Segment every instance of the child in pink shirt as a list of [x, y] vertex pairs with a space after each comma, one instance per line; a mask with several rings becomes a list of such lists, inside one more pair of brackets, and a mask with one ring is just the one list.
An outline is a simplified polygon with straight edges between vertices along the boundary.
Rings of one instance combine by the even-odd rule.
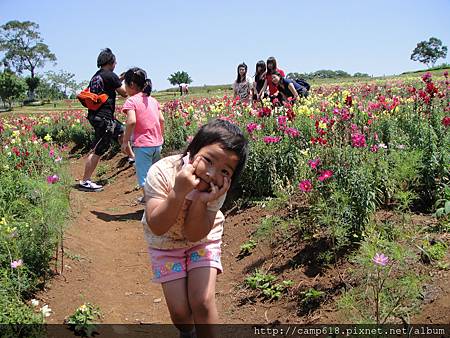
[[160, 159], [161, 147], [163, 143], [164, 127], [164, 118], [160, 110], [160, 106], [157, 100], [150, 96], [151, 90], [151, 81], [148, 79], [145, 71], [136, 67], [128, 70], [124, 75], [125, 85], [125, 89], [129, 97], [124, 104], [121, 110], [127, 114], [126, 130], [123, 138], [122, 151], [126, 153], [127, 144], [132, 138], [133, 142], [133, 150], [135, 154], [135, 158], [136, 174], [139, 186], [143, 189], [145, 182], [147, 173], [153, 163]]

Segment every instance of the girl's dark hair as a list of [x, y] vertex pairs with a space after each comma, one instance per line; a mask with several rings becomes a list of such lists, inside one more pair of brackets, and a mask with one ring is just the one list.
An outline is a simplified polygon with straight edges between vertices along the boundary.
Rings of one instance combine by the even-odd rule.
[[150, 95], [152, 90], [152, 84], [151, 80], [147, 78], [147, 74], [146, 73], [143, 69], [136, 67], [134, 67], [125, 72], [124, 77], [125, 83], [129, 86], [133, 83], [143, 92], [148, 95]]
[[276, 75], [280, 77], [280, 78], [284, 78], [283, 77], [280, 72], [279, 72], [276, 70], [272, 72], [271, 75]]
[[[261, 60], [257, 62], [256, 66], [255, 75], [255, 79], [258, 80], [261, 74], [262, 74], [267, 71], [266, 64], [263, 60]], [[262, 70], [260, 71], [258, 71], [258, 68], [262, 68]]]
[[103, 67], [103, 66], [108, 64], [112, 64], [116, 61], [116, 57], [115, 56], [109, 48], [106, 48], [102, 50], [98, 56], [97, 61], [97, 67]]
[[232, 185], [236, 184], [241, 173], [245, 166], [248, 154], [248, 142], [244, 135], [238, 126], [228, 121], [220, 119], [213, 119], [199, 129], [191, 142], [188, 146], [183, 155], [184, 158], [189, 152], [191, 160], [203, 147], [213, 144], [219, 143], [223, 149], [233, 151], [240, 158], [232, 177]]
[[[275, 58], [273, 57], [269, 57], [266, 62], [267, 64], [267, 70], [270, 75], [271, 73], [272, 75], [273, 71], [277, 69], [277, 63]], [[269, 64], [269, 63], [273, 65], [273, 70], [271, 71], [268, 66]]]
[[[243, 69], [244, 67], [247, 74], [247, 66], [244, 62], [240, 64], [239, 64], [237, 68], [237, 78], [236, 82], [239, 83], [241, 82], [241, 78], [239, 72], [239, 68], [243, 67]], [[245, 78], [244, 79], [245, 81]]]

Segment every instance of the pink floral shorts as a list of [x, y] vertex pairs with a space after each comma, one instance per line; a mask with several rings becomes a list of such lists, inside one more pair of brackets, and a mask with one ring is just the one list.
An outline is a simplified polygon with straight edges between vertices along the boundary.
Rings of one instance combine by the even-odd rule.
[[178, 279], [187, 277], [187, 273], [194, 268], [203, 267], [212, 267], [217, 269], [220, 274], [223, 270], [221, 260], [221, 240], [206, 242], [191, 248], [169, 249], [162, 249], [148, 248], [149, 252], [153, 271], [153, 281], [157, 283], [162, 283]]

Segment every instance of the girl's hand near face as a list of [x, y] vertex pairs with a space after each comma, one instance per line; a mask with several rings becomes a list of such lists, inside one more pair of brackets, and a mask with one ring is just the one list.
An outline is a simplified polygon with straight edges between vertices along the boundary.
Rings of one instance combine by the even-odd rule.
[[210, 184], [211, 188], [211, 190], [206, 192], [198, 192], [198, 197], [202, 202], [207, 203], [216, 200], [223, 195], [228, 191], [230, 187], [231, 181], [228, 177], [224, 177], [223, 181], [223, 185], [220, 189], [218, 186], [211, 182]]
[[202, 157], [197, 157], [192, 164], [190, 163], [186, 164], [182, 169], [177, 175], [175, 179], [175, 183], [173, 189], [176, 194], [180, 194], [181, 196], [185, 196], [195, 188], [200, 183], [200, 179], [195, 175], [195, 171], [198, 164], [201, 158]]

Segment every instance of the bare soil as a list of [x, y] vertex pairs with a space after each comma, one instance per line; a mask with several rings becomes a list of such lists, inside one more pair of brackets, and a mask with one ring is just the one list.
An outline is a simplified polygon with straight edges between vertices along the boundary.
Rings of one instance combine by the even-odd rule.
[[[77, 182], [81, 178], [84, 166], [84, 158], [70, 160], [72, 174], [75, 179], [71, 197], [72, 218], [64, 236], [64, 257], [62, 274], [60, 260], [58, 264], [58, 273], [36, 297], [50, 306], [53, 312], [47, 323], [61, 323], [84, 302], [95, 304], [102, 310], [102, 323], [171, 323], [160, 285], [151, 282], [151, 272], [141, 221], [144, 206], [136, 202], [142, 191], [137, 190], [134, 167], [128, 164], [120, 154], [109, 160], [100, 162], [108, 165], [110, 171], [102, 177], [109, 182], [101, 192], [84, 192], [76, 189]], [[334, 302], [345, 286], [351, 264], [343, 258], [337, 265], [326, 268], [319, 266], [317, 258], [327, 244], [319, 237], [306, 241], [299, 240], [289, 232], [282, 232], [260, 241], [249, 256], [239, 255], [241, 245], [247, 241], [263, 218], [272, 216], [276, 213], [283, 217], [289, 210], [273, 211], [260, 206], [244, 210], [232, 210], [226, 219], [222, 255], [224, 271], [218, 278], [216, 295], [221, 323], [345, 323], [349, 321], [337, 311]], [[448, 271], [438, 271], [429, 269], [430, 279], [425, 288], [423, 306], [412, 319], [412, 323], [450, 323], [450, 275]], [[263, 272], [275, 274], [279, 281], [290, 279], [294, 281], [294, 286], [280, 300], [272, 301], [264, 300], [244, 286], [244, 278], [257, 268]], [[327, 295], [314, 302], [303, 303], [298, 294], [310, 288], [325, 291]], [[430, 221], [424, 216], [417, 221], [424, 222]]]

